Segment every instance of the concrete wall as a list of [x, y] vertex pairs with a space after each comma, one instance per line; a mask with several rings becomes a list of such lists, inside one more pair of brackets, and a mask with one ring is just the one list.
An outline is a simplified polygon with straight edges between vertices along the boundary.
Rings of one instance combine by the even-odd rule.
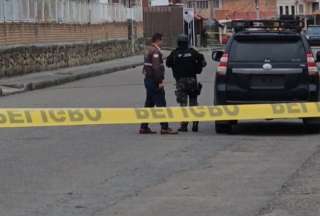
[[[129, 27], [128, 23], [111, 23], [95, 25], [76, 25], [54, 24], [7, 23], [5, 24], [0, 24], [0, 77], [21, 75], [29, 73], [50, 70], [60, 68], [94, 63], [113, 59], [132, 55], [131, 41], [128, 38]], [[134, 27], [134, 33], [137, 39], [135, 49], [135, 54], [143, 52], [144, 47], [143, 32], [143, 25], [137, 22]]]

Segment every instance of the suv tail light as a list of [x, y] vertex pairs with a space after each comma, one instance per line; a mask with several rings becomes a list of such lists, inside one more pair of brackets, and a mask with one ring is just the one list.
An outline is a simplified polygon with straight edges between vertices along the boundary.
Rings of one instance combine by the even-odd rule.
[[306, 57], [307, 55], [307, 60], [308, 72], [310, 76], [313, 76], [318, 74], [318, 70], [317, 65], [316, 63], [312, 52], [307, 52]]
[[229, 55], [226, 53], [224, 53], [220, 60], [220, 62], [217, 69], [217, 74], [220, 75], [226, 75], [229, 58]]

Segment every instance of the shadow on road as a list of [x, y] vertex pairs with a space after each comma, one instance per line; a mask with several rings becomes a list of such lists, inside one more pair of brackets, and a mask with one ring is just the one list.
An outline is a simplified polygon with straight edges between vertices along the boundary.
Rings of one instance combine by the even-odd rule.
[[301, 136], [314, 135], [318, 135], [318, 133], [313, 133], [306, 130], [304, 126], [301, 122], [248, 122], [242, 123], [241, 121], [238, 125], [234, 126], [233, 130], [234, 134], [239, 135], [263, 135], [268, 136], [272, 135], [281, 136]]

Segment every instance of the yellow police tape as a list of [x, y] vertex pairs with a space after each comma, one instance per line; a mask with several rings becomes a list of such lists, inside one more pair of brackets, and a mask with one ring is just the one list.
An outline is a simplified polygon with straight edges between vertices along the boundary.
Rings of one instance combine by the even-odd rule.
[[161, 108], [154, 108], [150, 109], [146, 108], [54, 108], [18, 109], [14, 108], [0, 109], [0, 128], [36, 127], [61, 126], [101, 125], [118, 124], [136, 124], [146, 122], [150, 123], [169, 122], [194, 121], [198, 121], [202, 122], [207, 121], [236, 120], [280, 119], [316, 117], [320, 117], [320, 103], [283, 103], [281, 104], [238, 105], [218, 106], [207, 106], [189, 107], [183, 108], [179, 107]]

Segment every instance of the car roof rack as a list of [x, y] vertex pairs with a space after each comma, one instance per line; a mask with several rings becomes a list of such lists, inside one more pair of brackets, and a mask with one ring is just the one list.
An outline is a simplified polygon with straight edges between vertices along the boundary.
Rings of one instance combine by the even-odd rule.
[[280, 19], [260, 20], [233, 20], [231, 26], [232, 24], [232, 27], [236, 33], [241, 32], [249, 32], [263, 30], [263, 31], [276, 32], [292, 32], [299, 33], [303, 30], [304, 26], [304, 20], [299, 18], [300, 17], [290, 17], [284, 16], [286, 17], [281, 17]]

